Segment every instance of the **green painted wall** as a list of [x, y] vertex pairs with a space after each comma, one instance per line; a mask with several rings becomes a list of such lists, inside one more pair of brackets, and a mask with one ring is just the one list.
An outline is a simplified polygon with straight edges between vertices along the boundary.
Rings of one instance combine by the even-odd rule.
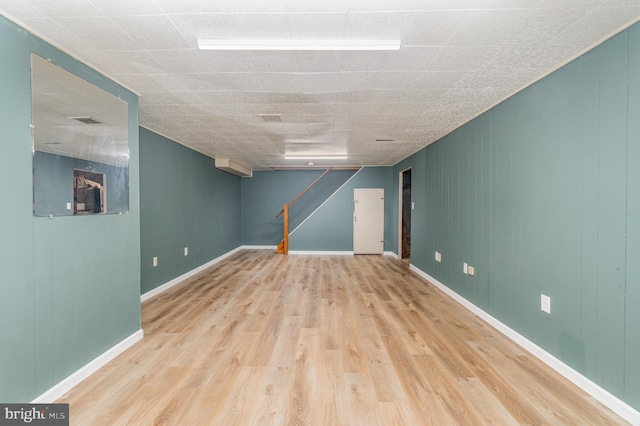
[[397, 202], [393, 204], [392, 174], [394, 169], [390, 167], [367, 167], [362, 169], [356, 174], [332, 197], [301, 225], [297, 230], [291, 229], [289, 244], [289, 250], [320, 251], [353, 251], [353, 200], [355, 188], [383, 188], [385, 192], [385, 236], [384, 251], [395, 251], [397, 244], [393, 246], [397, 223], [397, 218], [394, 222], [394, 209], [397, 217]]
[[[253, 177], [242, 179], [242, 240], [244, 245], [262, 245], [275, 246], [283, 239], [283, 217], [275, 218], [276, 214], [283, 209], [283, 204], [291, 201], [321, 175], [324, 171], [314, 170], [307, 171], [254, 171]], [[290, 208], [289, 216], [290, 232], [297, 226], [350, 178], [356, 172], [352, 170], [332, 170], [319, 181]]]
[[[635, 25], [394, 167], [395, 189], [399, 170], [412, 166], [412, 190], [416, 206], [412, 216], [412, 263], [629, 404], [640, 410], [640, 265], [640, 46], [640, 24]], [[540, 310], [540, 293], [551, 296], [552, 313], [548, 315]], [[462, 273], [462, 262], [475, 266], [475, 277]], [[433, 261], [435, 250], [442, 252], [442, 264]]]
[[[4, 207], [0, 216], [0, 402], [29, 402], [140, 328], [139, 278], [138, 127], [138, 101], [136, 96], [0, 16], [0, 121], [2, 152], [0, 159], [0, 191]], [[30, 55], [33, 51], [129, 103], [130, 167], [130, 214], [46, 218], [33, 216], [31, 123]]]
[[[140, 128], [140, 186], [141, 222], [140, 226], [141, 246], [140, 256], [141, 264], [141, 293], [145, 293], [234, 249], [241, 245], [241, 178], [215, 168], [214, 160], [144, 128]], [[158, 257], [158, 266], [153, 268], [152, 257]], [[184, 247], [188, 247], [188, 256], [184, 256]]]

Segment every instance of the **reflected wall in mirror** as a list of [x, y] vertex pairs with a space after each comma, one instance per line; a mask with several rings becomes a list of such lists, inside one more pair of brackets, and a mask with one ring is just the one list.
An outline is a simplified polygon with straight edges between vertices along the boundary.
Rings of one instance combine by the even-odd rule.
[[123, 213], [128, 212], [129, 202], [129, 183], [128, 104], [124, 101], [39, 56], [31, 53], [32, 85], [33, 163], [33, 211], [35, 216], [54, 216]]

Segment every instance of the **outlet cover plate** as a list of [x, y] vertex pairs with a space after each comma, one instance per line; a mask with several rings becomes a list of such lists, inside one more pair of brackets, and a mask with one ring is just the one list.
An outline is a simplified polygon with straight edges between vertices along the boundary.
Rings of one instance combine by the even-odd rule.
[[551, 301], [550, 297], [543, 294], [541, 294], [541, 309], [542, 311], [548, 313], [546, 314], [550, 314], [551, 308]]

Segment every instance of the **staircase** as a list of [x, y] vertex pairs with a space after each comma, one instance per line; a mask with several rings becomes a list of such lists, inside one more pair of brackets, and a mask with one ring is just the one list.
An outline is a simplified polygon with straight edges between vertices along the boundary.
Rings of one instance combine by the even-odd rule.
[[294, 204], [297, 200], [309, 190], [329, 172], [333, 168], [327, 168], [321, 175], [308, 186], [289, 203], [285, 203], [283, 209], [276, 215], [276, 219], [277, 218], [284, 214], [283, 234], [283, 238], [277, 247], [277, 253], [286, 255], [288, 254], [289, 226], [289, 207]]

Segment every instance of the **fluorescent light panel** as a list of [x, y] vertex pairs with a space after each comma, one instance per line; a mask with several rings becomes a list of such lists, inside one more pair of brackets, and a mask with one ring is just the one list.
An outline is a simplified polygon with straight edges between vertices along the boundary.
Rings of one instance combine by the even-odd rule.
[[401, 44], [401, 40], [262, 40], [258, 39], [248, 40], [230, 40], [208, 39], [198, 39], [198, 47], [202, 50], [332, 50], [330, 51], [339, 50], [399, 50]]
[[292, 155], [287, 155], [284, 159], [291, 160], [343, 160], [348, 159], [348, 156], [344, 155], [335, 155], [313, 156], [302, 155], [298, 156]]

